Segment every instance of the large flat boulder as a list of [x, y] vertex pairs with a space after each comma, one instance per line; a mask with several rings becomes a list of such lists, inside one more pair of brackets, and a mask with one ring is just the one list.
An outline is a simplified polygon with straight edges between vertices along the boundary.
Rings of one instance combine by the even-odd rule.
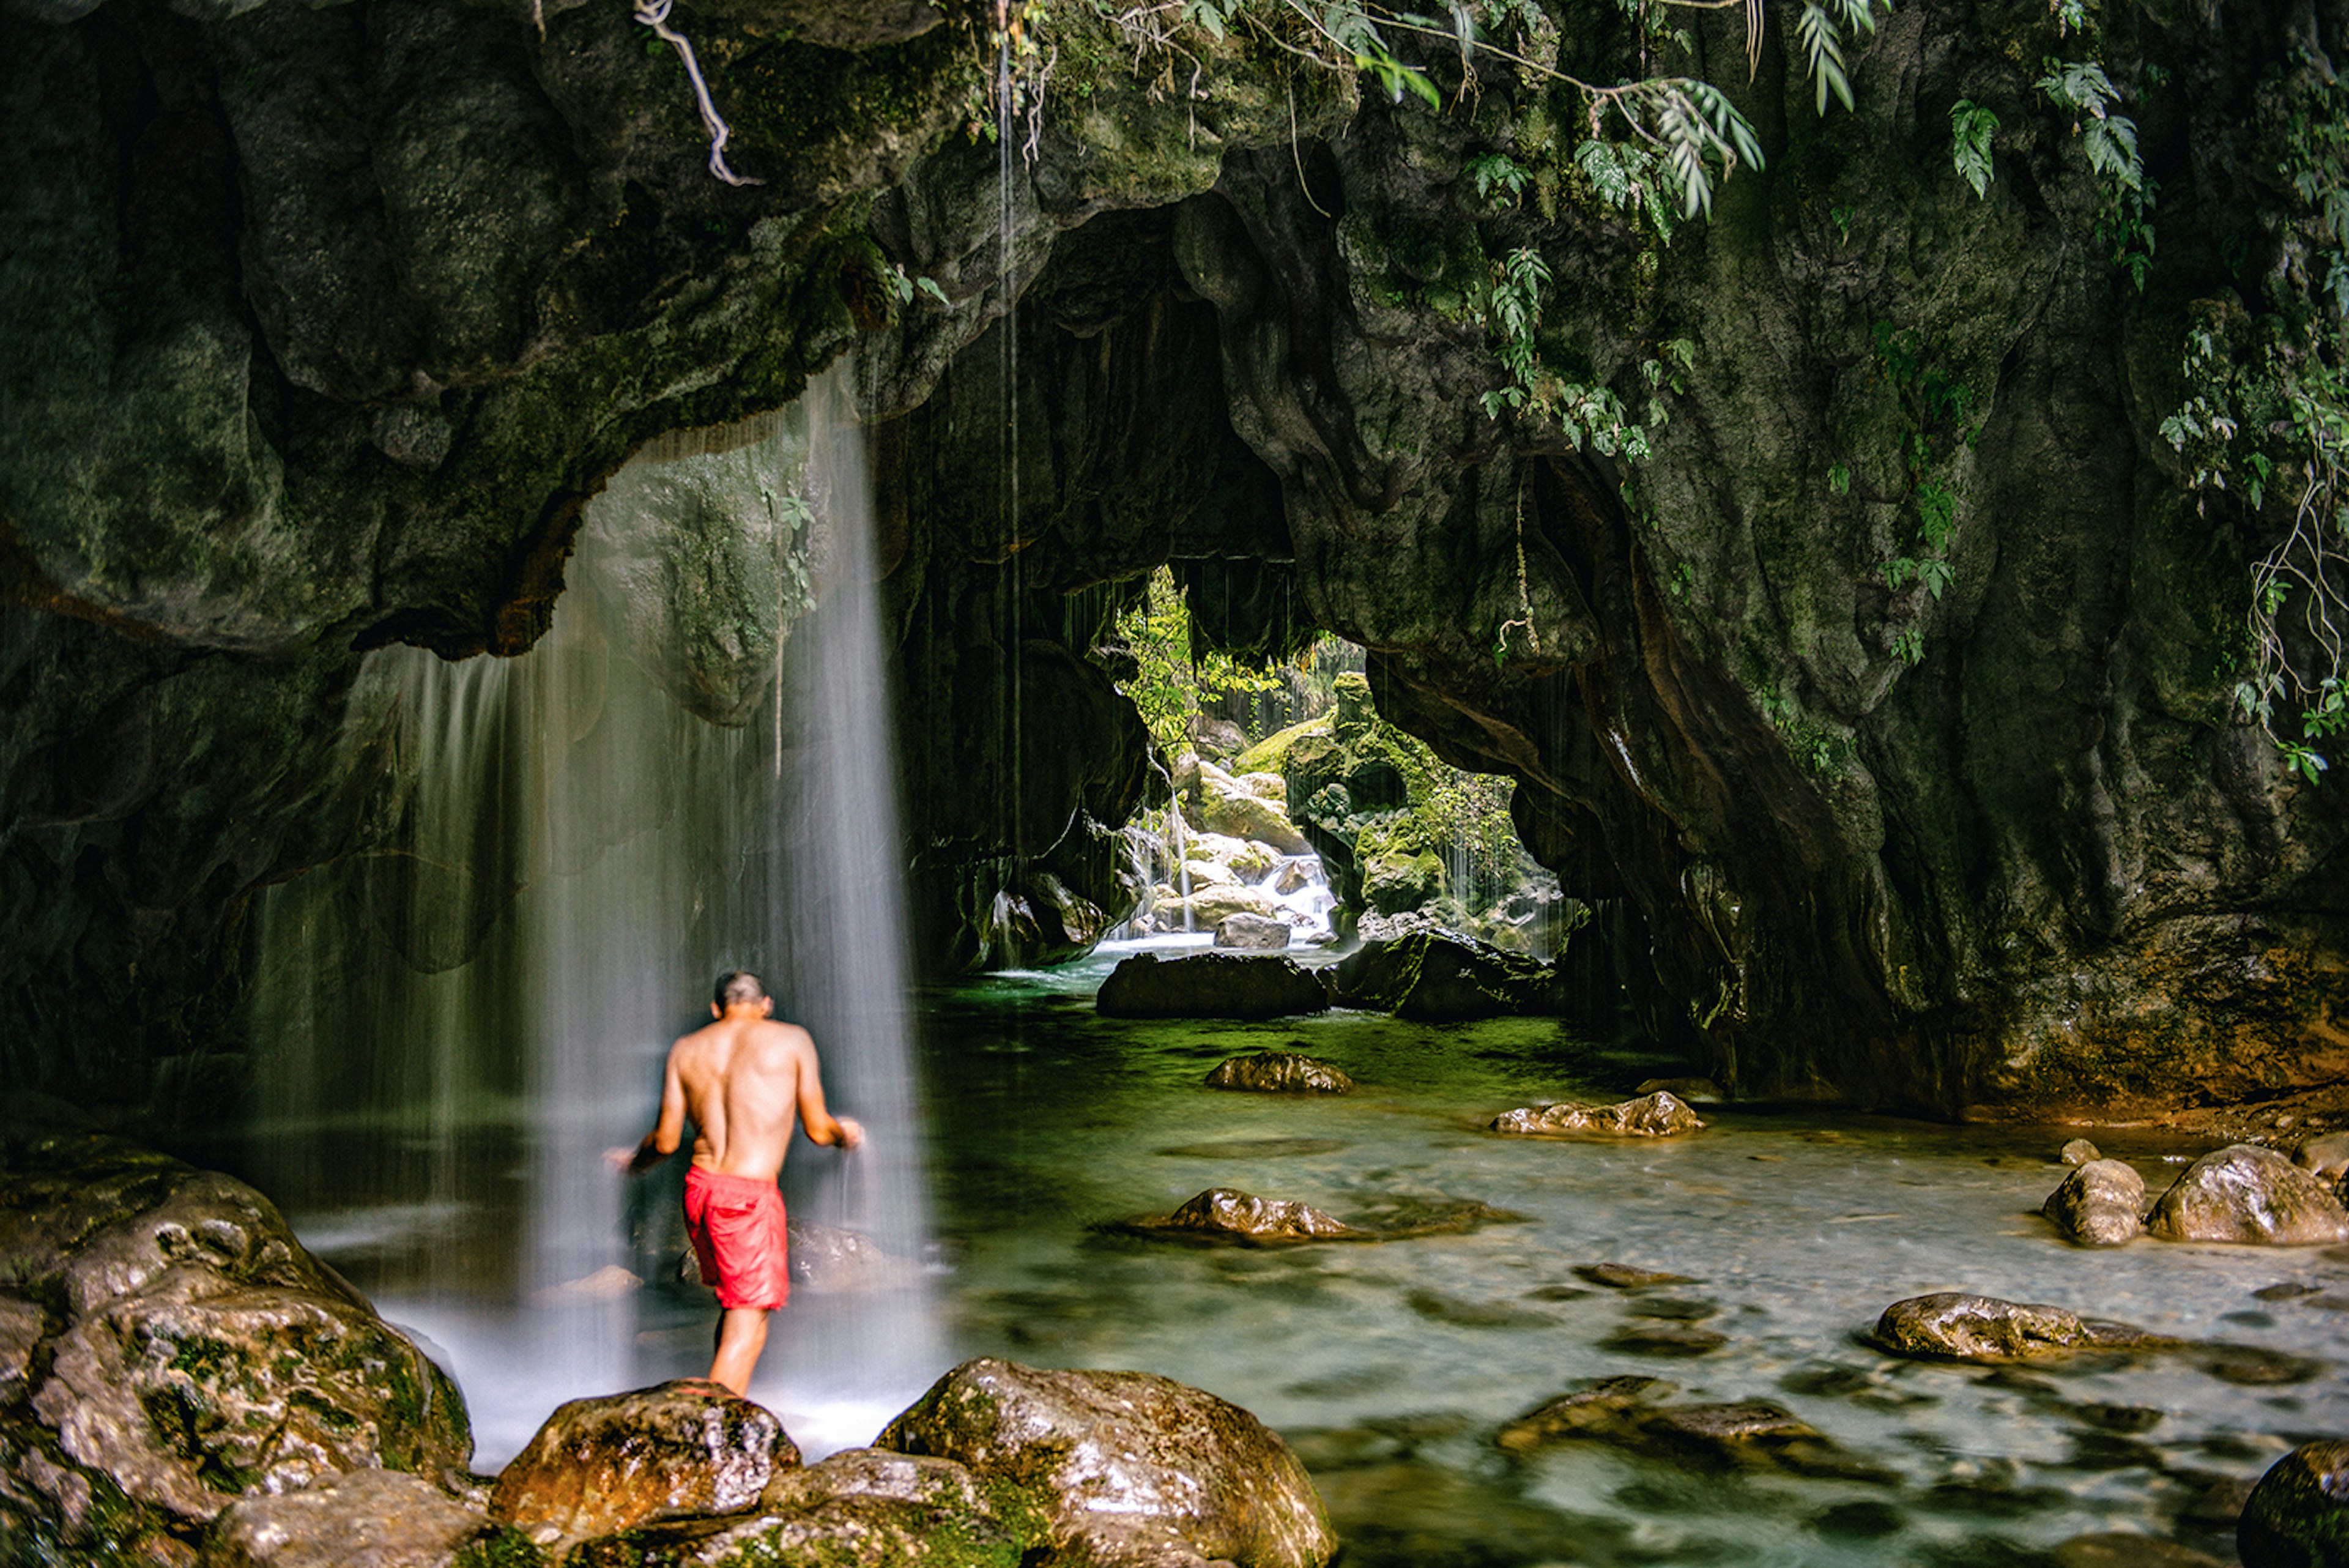
[[1506, 1015], [1554, 1013], [1560, 1008], [1554, 970], [1541, 961], [1433, 930], [1419, 929], [1389, 942], [1367, 942], [1331, 971], [1331, 999], [1340, 1006], [1387, 1012], [1414, 1022], [1456, 1022]]
[[1321, 1568], [1338, 1545], [1321, 1502], [1304, 1468], [1284, 1441], [1243, 1408], [1170, 1379], [1139, 1372], [1042, 1370], [983, 1357], [956, 1367], [881, 1433], [876, 1448], [943, 1459], [967, 1467], [982, 1481], [1012, 1490], [1040, 1513], [1052, 1562], [1198, 1568], [1221, 1562], [1240, 1568]]
[[2330, 1244], [2349, 1241], [2349, 1212], [2328, 1183], [2275, 1150], [2241, 1143], [2209, 1154], [2190, 1164], [2156, 1204], [2146, 1220], [2148, 1232], [2165, 1241], [2288, 1245]]
[[9, 1135], [0, 1155], [0, 1255], [9, 1264], [0, 1306], [0, 1378], [26, 1397], [0, 1435], [9, 1484], [0, 1486], [0, 1534], [31, 1531], [86, 1556], [104, 1542], [154, 1538], [212, 1520], [244, 1494], [296, 1491], [336, 1474], [391, 1468], [436, 1484], [462, 1472], [472, 1449], [468, 1417], [455, 1385], [341, 1278], [308, 1254], [268, 1200], [250, 1187], [107, 1137], [57, 1132]]
[[1700, 1130], [1706, 1125], [1684, 1102], [1667, 1091], [1660, 1091], [1629, 1101], [1605, 1106], [1557, 1103], [1521, 1107], [1501, 1114], [1489, 1125], [1494, 1131], [1517, 1136], [1652, 1137], [1682, 1136]]
[[490, 1517], [543, 1538], [578, 1541], [657, 1521], [735, 1513], [754, 1508], [776, 1476], [800, 1465], [800, 1454], [775, 1415], [707, 1379], [678, 1379], [647, 1389], [570, 1401], [559, 1407], [499, 1477], [490, 1501]]
[[1257, 1020], [1327, 1011], [1330, 1002], [1319, 979], [1286, 958], [1209, 952], [1164, 961], [1151, 953], [1138, 953], [1123, 960], [1099, 989], [1096, 1008], [1104, 1016], [1134, 1018], [1212, 1017]]
[[2141, 1175], [2122, 1160], [2095, 1158], [2092, 1146], [2088, 1160], [2076, 1166], [2044, 1204], [2042, 1211], [2068, 1239], [2086, 1246], [2120, 1246], [2142, 1235], [2146, 1188]]
[[2131, 1325], [2084, 1317], [2062, 1307], [2016, 1303], [1962, 1293], [1938, 1293], [1897, 1302], [1884, 1310], [1874, 1330], [1877, 1342], [1890, 1353], [1913, 1358], [1996, 1363], [2027, 1360], [2085, 1350], [2144, 1348], [2168, 1343]]

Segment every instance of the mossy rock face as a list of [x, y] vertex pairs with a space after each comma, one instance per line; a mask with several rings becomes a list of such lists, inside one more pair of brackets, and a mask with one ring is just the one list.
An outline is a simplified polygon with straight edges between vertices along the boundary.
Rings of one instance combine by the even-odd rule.
[[2237, 1530], [2237, 1545], [2244, 1568], [2337, 1568], [2349, 1563], [2349, 1443], [2332, 1441], [2304, 1444], [2273, 1465], [2261, 1479], [2247, 1500]]
[[42, 1489], [49, 1509], [37, 1526], [67, 1540], [207, 1521], [245, 1492], [295, 1490], [328, 1474], [384, 1467], [438, 1482], [469, 1459], [472, 1444], [463, 1402], [449, 1378], [342, 1281], [311, 1259], [268, 1201], [242, 1183], [92, 1134], [10, 1137], [0, 1179], [0, 1255], [7, 1258], [10, 1300], [38, 1309], [43, 1333], [35, 1348], [23, 1474], [79, 1477]]
[[256, 1494], [233, 1502], [215, 1521], [205, 1542], [204, 1568], [544, 1568], [547, 1555], [523, 1533], [492, 1524], [430, 1484], [394, 1470], [363, 1469], [325, 1478], [306, 1489], [277, 1495]]
[[1243, 1568], [1321, 1568], [1337, 1547], [1319, 1496], [1295, 1453], [1245, 1410], [1197, 1389], [1148, 1373], [1048, 1370], [983, 1357], [955, 1368], [884, 1430], [875, 1446], [898, 1452], [953, 1459], [980, 1480], [1014, 1488], [1041, 1517], [1052, 1561], [1223, 1560]]

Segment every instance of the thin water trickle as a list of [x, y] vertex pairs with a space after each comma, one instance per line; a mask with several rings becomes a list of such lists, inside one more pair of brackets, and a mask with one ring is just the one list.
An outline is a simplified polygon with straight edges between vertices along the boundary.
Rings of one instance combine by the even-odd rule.
[[[401, 1320], [446, 1347], [472, 1407], [483, 1461], [511, 1454], [561, 1400], [706, 1370], [711, 1307], [677, 1281], [682, 1159], [639, 1183], [613, 1177], [599, 1157], [652, 1125], [667, 1044], [706, 1018], [711, 976], [739, 965], [764, 975], [780, 1006], [815, 1034], [833, 1107], [866, 1123], [871, 1142], [854, 1155], [796, 1145], [783, 1179], [794, 1216], [870, 1235], [897, 1263], [857, 1290], [804, 1288], [776, 1324], [753, 1394], [781, 1409], [805, 1448], [859, 1442], [946, 1366], [930, 1304], [919, 1105], [909, 1058], [894, 777], [863, 442], [839, 377], [827, 375], [764, 441], [738, 452], [626, 470], [591, 505], [553, 628], [528, 656], [450, 665], [418, 649], [384, 649], [367, 666], [352, 744], [390, 744], [398, 759], [380, 807], [398, 824], [385, 851], [289, 883], [266, 900], [255, 1029], [263, 1083], [247, 1163], [307, 1239]], [[740, 711], [739, 727], [703, 719], [688, 701]], [[711, 583], [747, 582], [738, 603], [713, 604]], [[812, 576], [821, 601], [799, 624]]]

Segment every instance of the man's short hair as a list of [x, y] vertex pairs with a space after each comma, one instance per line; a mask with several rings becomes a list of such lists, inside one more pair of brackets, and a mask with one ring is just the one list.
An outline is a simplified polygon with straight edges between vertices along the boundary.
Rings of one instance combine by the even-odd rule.
[[714, 1000], [721, 1008], [739, 1003], [753, 1003], [764, 999], [767, 995], [758, 976], [749, 971], [737, 970], [719, 976], [714, 989]]

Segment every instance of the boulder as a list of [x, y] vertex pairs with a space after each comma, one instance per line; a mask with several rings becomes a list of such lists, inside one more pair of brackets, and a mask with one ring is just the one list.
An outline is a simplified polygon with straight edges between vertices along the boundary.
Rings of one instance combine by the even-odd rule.
[[1892, 1354], [1916, 1358], [1985, 1362], [2026, 1360], [2082, 1350], [2144, 1348], [2168, 1343], [2132, 1325], [2082, 1317], [2062, 1307], [2015, 1303], [1961, 1293], [1940, 1293], [1899, 1301], [1884, 1310], [1874, 1330], [1877, 1343]]
[[1217, 922], [1215, 928], [1214, 947], [1220, 950], [1279, 951], [1289, 947], [1294, 929], [1286, 920], [1248, 913], [1235, 913]]
[[880, 1434], [878, 1449], [954, 1460], [988, 1483], [1008, 1488], [1040, 1514], [1054, 1562], [1193, 1568], [1226, 1562], [1238, 1568], [1321, 1568], [1338, 1545], [1320, 1501], [1301, 1463], [1282, 1440], [1239, 1407], [1166, 1378], [1136, 1372], [1045, 1371], [984, 1357], [952, 1370]]
[[1660, 1091], [1640, 1098], [1607, 1106], [1558, 1103], [1517, 1108], [1502, 1114], [1490, 1124], [1492, 1131], [1522, 1136], [1556, 1136], [1586, 1135], [1654, 1137], [1680, 1136], [1702, 1129], [1705, 1125], [1686, 1104], [1669, 1092]]
[[327, 1476], [309, 1488], [279, 1495], [252, 1494], [230, 1505], [215, 1521], [202, 1554], [202, 1568], [451, 1568], [469, 1547], [476, 1563], [530, 1562], [536, 1554], [521, 1532], [497, 1526], [433, 1486], [398, 1471], [365, 1469]]
[[1444, 889], [1445, 871], [1444, 861], [1431, 852], [1412, 853], [1394, 851], [1368, 857], [1361, 868], [1363, 899], [1373, 911], [1390, 915], [1418, 909], [1441, 896]]
[[2104, 1158], [2096, 1146], [2085, 1138], [2075, 1138], [2066, 1142], [2059, 1152], [2059, 1160], [2064, 1165], [2077, 1167], [2100, 1160]]
[[1272, 1051], [1229, 1058], [1210, 1071], [1205, 1081], [1208, 1087], [1266, 1093], [1348, 1093], [1356, 1086], [1350, 1077], [1332, 1064], [1298, 1052]]
[[2294, 1156], [2294, 1162], [2338, 1189], [2349, 1176], [2349, 1133], [2335, 1132], [2318, 1135], [2303, 1140]]
[[1154, 923], [1159, 929], [1211, 931], [1225, 919], [1236, 914], [1278, 919], [1279, 905], [1266, 889], [1233, 882], [1215, 885], [1195, 885], [1188, 898], [1173, 887], [1157, 889]]
[[2042, 1212], [2074, 1242], [2093, 1247], [2123, 1245], [2141, 1234], [2146, 1187], [2141, 1176], [2124, 1161], [2097, 1158], [2078, 1165], [2043, 1205]]
[[492, 1520], [521, 1527], [536, 1538], [581, 1540], [660, 1520], [737, 1512], [754, 1507], [775, 1475], [799, 1466], [799, 1453], [775, 1415], [706, 1379], [678, 1379], [640, 1391], [573, 1400], [558, 1407], [498, 1479], [489, 1504]]
[[[855, 1231], [826, 1225], [793, 1217], [788, 1222], [789, 1265], [793, 1284], [822, 1293], [889, 1288], [904, 1284], [919, 1273], [919, 1264], [886, 1252], [872, 1238]], [[695, 1255], [688, 1249], [688, 1261]]]
[[2349, 1563], [2349, 1441], [2317, 1441], [2300, 1446], [2271, 1467], [2252, 1489], [2238, 1523], [2235, 1542], [2244, 1568], [2342, 1568]]
[[1291, 821], [1279, 801], [1264, 798], [1213, 764], [1201, 760], [1195, 769], [1177, 774], [1178, 797], [1185, 822], [1199, 831], [1257, 842], [1288, 856], [1311, 852], [1311, 846]]
[[1095, 1001], [1098, 1012], [1108, 1017], [1217, 1017], [1256, 1020], [1326, 1011], [1330, 1002], [1319, 981], [1288, 959], [1209, 952], [1164, 961], [1151, 953], [1138, 953], [1123, 960], [1100, 988]]
[[1540, 961], [1423, 929], [1392, 941], [1368, 942], [1331, 971], [1331, 998], [1340, 1006], [1388, 1012], [1414, 1022], [1453, 1022], [1516, 1014], [1549, 1014], [1560, 1010], [1553, 968]]
[[2349, 1211], [2326, 1182], [2274, 1150], [2253, 1145], [2237, 1144], [2203, 1157], [2187, 1168], [2146, 1219], [2147, 1231], [2164, 1241], [2290, 1245], [2336, 1243], [2349, 1240]]
[[830, 1568], [895, 1568], [906, 1563], [1019, 1563], [1041, 1542], [1041, 1514], [1024, 1505], [999, 1510], [967, 1468], [951, 1460], [860, 1449], [841, 1451], [814, 1466], [779, 1472], [751, 1514], [650, 1524], [582, 1543], [564, 1559], [565, 1568], [739, 1568], [747, 1563], [819, 1563]]
[[1235, 1189], [1217, 1188], [1200, 1192], [1167, 1216], [1133, 1222], [1132, 1228], [1153, 1233], [1183, 1233], [1216, 1239], [1264, 1242], [1288, 1242], [1338, 1239], [1368, 1239], [1370, 1235], [1299, 1200], [1264, 1198]]
[[12, 1456], [1, 1468], [30, 1482], [5, 1507], [72, 1552], [96, 1548], [94, 1532], [116, 1541], [213, 1519], [242, 1493], [295, 1491], [334, 1474], [389, 1467], [437, 1481], [462, 1471], [472, 1449], [464, 1404], [451, 1381], [342, 1279], [306, 1252], [268, 1200], [245, 1184], [101, 1136], [55, 1132], [8, 1137], [0, 1179], [0, 1257], [8, 1261], [0, 1314], [0, 1379], [30, 1390], [22, 1422], [0, 1441]]

